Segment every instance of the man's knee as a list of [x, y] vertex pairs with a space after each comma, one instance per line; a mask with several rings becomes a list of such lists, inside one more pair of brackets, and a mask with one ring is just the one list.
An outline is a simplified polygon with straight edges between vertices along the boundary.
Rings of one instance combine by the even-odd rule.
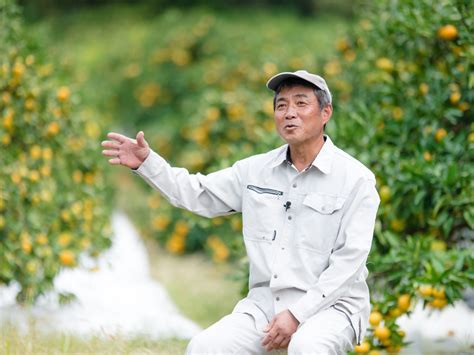
[[292, 337], [288, 347], [288, 355], [305, 354], [332, 354], [340, 354], [341, 347], [337, 340], [338, 339], [331, 339], [327, 337], [321, 338], [310, 337], [306, 335], [295, 333]]
[[238, 313], [234, 313], [224, 317], [216, 323], [195, 336], [190, 342], [187, 347], [186, 354], [200, 354], [213, 353], [228, 354], [255, 353], [261, 351], [261, 344], [262, 334], [256, 331], [253, 317], [247, 314]]
[[206, 343], [204, 339], [202, 332], [194, 336], [188, 344], [186, 350], [186, 354], [191, 354], [201, 352], [205, 352], [205, 350], [204, 346]]
[[214, 352], [221, 352], [226, 351], [226, 345], [229, 346], [223, 337], [216, 336], [210, 332], [204, 330], [198, 334], [193, 337], [188, 345], [186, 350], [186, 354], [202, 354]]

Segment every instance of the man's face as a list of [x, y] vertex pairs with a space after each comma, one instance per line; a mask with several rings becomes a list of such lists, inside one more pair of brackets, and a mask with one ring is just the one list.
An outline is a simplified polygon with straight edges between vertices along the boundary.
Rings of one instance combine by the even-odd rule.
[[294, 87], [283, 88], [277, 96], [275, 106], [274, 117], [278, 133], [288, 144], [296, 146], [315, 143], [322, 139], [324, 125], [329, 121], [332, 113], [332, 109], [331, 105], [326, 106], [323, 110], [320, 110], [318, 101], [313, 89], [305, 86], [292, 86]]

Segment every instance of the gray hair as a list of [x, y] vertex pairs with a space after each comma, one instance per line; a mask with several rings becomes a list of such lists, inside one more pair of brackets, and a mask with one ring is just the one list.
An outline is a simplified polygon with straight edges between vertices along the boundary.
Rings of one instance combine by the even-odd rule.
[[277, 97], [283, 88], [290, 88], [296, 86], [302, 86], [307, 87], [313, 89], [314, 93], [316, 97], [321, 111], [328, 105], [331, 103], [329, 96], [326, 91], [322, 90], [314, 85], [302, 79], [296, 78], [289, 78], [278, 85], [278, 87], [276, 88], [273, 100], [273, 109], [275, 110], [276, 103]]

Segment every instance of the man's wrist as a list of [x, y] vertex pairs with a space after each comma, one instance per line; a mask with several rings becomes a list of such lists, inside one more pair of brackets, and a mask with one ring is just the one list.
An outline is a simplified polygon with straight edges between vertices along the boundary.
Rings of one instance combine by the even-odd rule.
[[139, 165], [134, 168], [130, 168], [133, 173], [137, 173], [141, 170], [143, 170], [143, 169], [148, 162], [147, 162], [151, 156], [152, 151], [149, 147], [148, 150], [148, 152], [144, 158], [143, 160], [137, 157], [140, 162]]
[[143, 162], [147, 159], [150, 154], [151, 150], [149, 147], [147, 151], [146, 153], [147, 154], [145, 154], [143, 159], [139, 159], [141, 160], [141, 164], [143, 164]]
[[295, 322], [299, 325], [301, 322], [299, 320], [293, 313], [289, 308], [288, 311], [288, 312]]
[[295, 305], [293, 305], [289, 307], [288, 310], [290, 313], [296, 320], [300, 325], [303, 321], [303, 314], [299, 313], [298, 312], [298, 307]]

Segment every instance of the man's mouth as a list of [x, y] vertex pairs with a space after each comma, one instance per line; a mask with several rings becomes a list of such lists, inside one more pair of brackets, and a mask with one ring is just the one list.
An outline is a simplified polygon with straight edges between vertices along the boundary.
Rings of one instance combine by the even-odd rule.
[[289, 125], [285, 125], [285, 128], [290, 129], [292, 128], [296, 128], [298, 126], [291, 124], [287, 124]]

